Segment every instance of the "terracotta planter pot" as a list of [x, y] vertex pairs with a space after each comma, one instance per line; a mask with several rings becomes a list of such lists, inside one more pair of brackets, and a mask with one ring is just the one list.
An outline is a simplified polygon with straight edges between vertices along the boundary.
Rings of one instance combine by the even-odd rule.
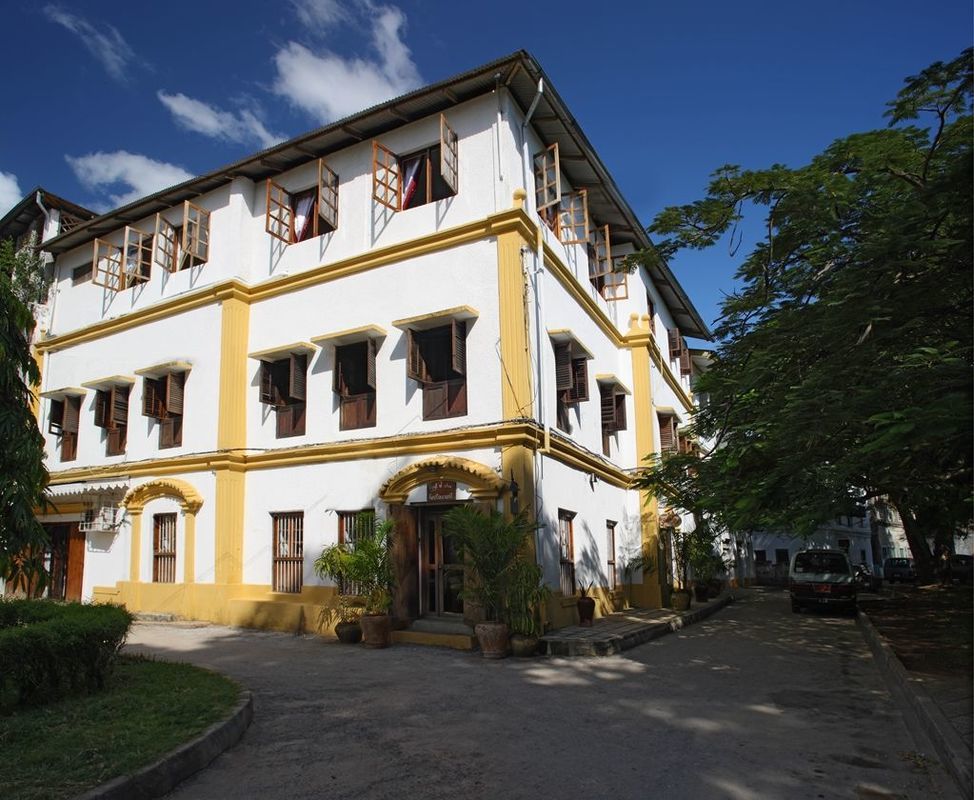
[[357, 622], [338, 622], [335, 627], [335, 633], [340, 642], [347, 644], [356, 644], [360, 642], [362, 638], [362, 630], [361, 625]]
[[687, 590], [674, 590], [671, 595], [671, 600], [674, 611], [685, 611], [689, 609], [691, 604], [691, 593]]
[[506, 657], [509, 653], [509, 637], [507, 624], [492, 622], [480, 622], [475, 627], [475, 632], [484, 658], [498, 659]]
[[579, 624], [583, 626], [591, 626], [593, 622], [596, 605], [595, 599], [588, 596], [583, 596], [578, 599], [577, 603], [577, 607], [579, 615]]
[[512, 655], [516, 657], [531, 657], [537, 654], [539, 641], [538, 637], [518, 634], [515, 634], [510, 637], [510, 643]]
[[379, 615], [372, 615], [366, 614], [361, 617], [360, 622], [362, 633], [362, 644], [367, 647], [374, 648], [387, 648], [391, 642], [391, 616], [387, 614]]

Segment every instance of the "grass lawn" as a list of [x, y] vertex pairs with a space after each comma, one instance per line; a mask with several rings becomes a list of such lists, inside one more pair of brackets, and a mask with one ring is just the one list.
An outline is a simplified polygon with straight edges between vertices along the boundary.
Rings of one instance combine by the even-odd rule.
[[226, 716], [239, 698], [239, 686], [222, 676], [188, 665], [147, 660], [136, 657], [121, 657], [105, 691], [96, 694], [70, 698], [44, 706], [20, 709], [0, 718], [0, 795], [5, 800], [48, 800], [71, 797], [115, 777], [144, 767]]

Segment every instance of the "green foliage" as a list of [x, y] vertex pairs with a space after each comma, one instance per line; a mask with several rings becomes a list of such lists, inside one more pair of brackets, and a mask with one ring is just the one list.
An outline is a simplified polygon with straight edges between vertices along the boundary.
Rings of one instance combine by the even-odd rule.
[[[363, 515], [360, 519], [356, 537], [352, 543], [340, 543], [325, 547], [312, 566], [319, 577], [329, 577], [340, 585], [351, 583], [356, 584], [363, 594], [365, 614], [386, 614], [392, 605], [393, 567], [391, 553], [391, 538], [394, 526], [391, 520], [374, 520], [369, 516]], [[343, 603], [338, 610], [341, 621], [350, 621], [354, 612], [350, 612], [351, 603]]]
[[80, 694], [101, 689], [112, 670], [133, 618], [123, 607], [100, 605], [62, 604], [44, 600], [13, 600], [0, 603], [0, 708], [43, 703], [70, 694]]
[[668, 257], [683, 248], [703, 249], [729, 237], [733, 256], [739, 243], [736, 226], [747, 216], [764, 210], [764, 236], [738, 263], [739, 290], [726, 299], [716, 332], [719, 340], [711, 369], [699, 379], [696, 390], [709, 396], [709, 404], [694, 415], [693, 431], [716, 446], [701, 460], [675, 455], [651, 462], [639, 483], [660, 496], [690, 498], [675, 504], [694, 509], [731, 530], [782, 529], [807, 534], [826, 519], [851, 511], [867, 497], [887, 496], [903, 518], [918, 565], [929, 555], [923, 534], [956, 530], [971, 522], [972, 293], [972, 54], [969, 50], [950, 63], [937, 63], [910, 80], [889, 108], [890, 128], [840, 138], [805, 166], [744, 170], [730, 164], [715, 172], [704, 200], [663, 211], [649, 230], [666, 238], [637, 258], [644, 263]]
[[16, 584], [22, 580], [24, 585], [39, 589], [43, 584], [43, 571], [39, 562], [47, 541], [46, 533], [34, 516], [34, 508], [45, 506], [44, 494], [49, 476], [43, 463], [44, 441], [31, 408], [31, 388], [40, 382], [39, 370], [31, 355], [29, 342], [34, 323], [29, 309], [16, 294], [11, 277], [18, 260], [10, 240], [0, 241], [0, 441], [3, 445], [0, 449], [0, 575]]
[[538, 565], [519, 556], [511, 569], [508, 578], [504, 601], [505, 610], [504, 619], [512, 633], [527, 636], [538, 636], [543, 632], [540, 617], [540, 608], [550, 595], [550, 590], [544, 583], [542, 570]]
[[452, 508], [444, 517], [444, 532], [456, 542], [458, 552], [470, 571], [472, 579], [465, 580], [461, 594], [465, 602], [471, 601], [483, 607], [487, 620], [496, 621], [502, 618], [505, 612], [508, 594], [513, 581], [520, 573], [519, 558], [529, 540], [534, 525], [523, 510], [510, 521], [493, 508], [487, 513], [469, 505]]
[[54, 276], [46, 269], [37, 249], [37, 235], [32, 233], [27, 242], [19, 251], [13, 252], [12, 256], [3, 260], [3, 269], [11, 278], [13, 291], [22, 303], [29, 307], [31, 303], [42, 303], [46, 301]]

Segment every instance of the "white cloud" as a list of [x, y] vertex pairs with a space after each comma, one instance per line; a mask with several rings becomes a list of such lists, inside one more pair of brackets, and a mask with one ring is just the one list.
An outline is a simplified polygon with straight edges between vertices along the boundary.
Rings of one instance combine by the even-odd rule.
[[313, 32], [321, 33], [321, 29], [329, 28], [340, 22], [348, 21], [349, 13], [347, 7], [342, 6], [339, 0], [290, 0], [299, 21], [305, 25], [318, 30]]
[[10, 210], [23, 199], [23, 193], [20, 188], [16, 176], [11, 173], [5, 173], [0, 170], [0, 217], [4, 216]]
[[[402, 37], [407, 17], [395, 6], [377, 6], [367, 1], [357, 5], [360, 13], [364, 14], [371, 32], [371, 43], [376, 53], [370, 58], [347, 58], [325, 49], [317, 54], [298, 42], [290, 41], [275, 54], [274, 61], [277, 72], [273, 86], [274, 91], [321, 122], [330, 122], [409, 91], [421, 85], [421, 76]], [[308, 2], [301, 6], [307, 11]]]
[[263, 149], [283, 141], [287, 137], [271, 133], [250, 109], [242, 109], [236, 113], [226, 111], [180, 93], [169, 94], [159, 90], [157, 97], [172, 113], [178, 125], [188, 130], [196, 132], [212, 138], [222, 139], [242, 144], [255, 142]]
[[97, 152], [78, 157], [64, 156], [67, 162], [77, 178], [85, 188], [105, 194], [115, 187], [124, 187], [129, 190], [122, 193], [107, 194], [107, 198], [115, 207], [122, 206], [160, 190], [187, 181], [194, 176], [176, 165], [158, 161], [142, 155], [121, 150], [109, 153]]
[[78, 36], [89, 51], [102, 65], [111, 77], [120, 82], [126, 82], [129, 77], [130, 68], [136, 60], [135, 54], [117, 29], [110, 25], [105, 25], [104, 31], [99, 31], [90, 22], [55, 5], [46, 5], [43, 10], [48, 19], [62, 26]]

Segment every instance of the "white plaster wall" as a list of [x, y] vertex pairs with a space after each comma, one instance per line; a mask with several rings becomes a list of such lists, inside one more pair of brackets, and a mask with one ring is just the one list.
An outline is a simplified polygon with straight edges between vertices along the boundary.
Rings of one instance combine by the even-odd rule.
[[[334, 345], [326, 344], [309, 359], [307, 394], [306, 435], [277, 440], [275, 412], [258, 401], [259, 360], [249, 358], [248, 445], [259, 448], [294, 446], [306, 443], [393, 435], [408, 432], [440, 430], [501, 419], [501, 368], [498, 352], [499, 335], [496, 244], [491, 240], [426, 255], [277, 297], [252, 305], [249, 353], [374, 323], [387, 332], [377, 352], [377, 423], [375, 428], [340, 431], [337, 396], [333, 393]], [[467, 381], [468, 413], [464, 416], [428, 421], [422, 420], [422, 391], [418, 383], [406, 377], [406, 333], [391, 325], [392, 321], [463, 305], [473, 306], [481, 316], [467, 323]]]
[[[247, 473], [244, 548], [243, 582], [251, 584], [271, 584], [273, 512], [304, 511], [304, 584], [320, 585], [329, 583], [313, 574], [312, 564], [324, 546], [338, 541], [338, 511], [355, 511], [371, 507], [384, 512], [377, 497], [380, 488], [386, 481], [408, 465], [429, 457], [429, 455], [360, 460], [252, 471]], [[493, 450], [482, 449], [458, 452], [454, 455], [478, 462], [494, 469], [500, 470], [500, 453]]]
[[540, 459], [541, 481], [538, 521], [545, 526], [538, 533], [539, 554], [547, 583], [555, 589], [559, 586], [560, 558], [558, 531], [558, 509], [576, 512], [573, 528], [576, 572], [576, 584], [581, 585], [592, 581], [597, 586], [605, 586], [607, 582], [606, 520], [615, 520], [616, 560], [618, 579], [622, 583], [625, 557], [639, 554], [641, 538], [640, 515], [638, 493], [615, 487], [600, 481], [593, 485], [588, 474], [549, 458]]
[[93, 587], [98, 586], [114, 586], [118, 580], [128, 580], [129, 572], [131, 545], [130, 525], [126, 519], [115, 532], [87, 532], [86, 537], [86, 547], [83, 577], [82, 602], [91, 602], [93, 595]]
[[[95, 390], [89, 389], [82, 399], [76, 461], [61, 462], [57, 437], [47, 433], [51, 400], [42, 400], [41, 428], [44, 433], [48, 467], [52, 470], [109, 464], [120, 464], [152, 458], [215, 450], [220, 361], [220, 306], [214, 304], [49, 353], [45, 360], [41, 388], [47, 390], [71, 386], [78, 387], [85, 382], [118, 375], [136, 378], [130, 392], [126, 454], [119, 456], [105, 456], [106, 431], [94, 425]], [[189, 360], [193, 365], [186, 379], [182, 446], [159, 450], [158, 421], [142, 416], [143, 379], [134, 370], [173, 360]]]

